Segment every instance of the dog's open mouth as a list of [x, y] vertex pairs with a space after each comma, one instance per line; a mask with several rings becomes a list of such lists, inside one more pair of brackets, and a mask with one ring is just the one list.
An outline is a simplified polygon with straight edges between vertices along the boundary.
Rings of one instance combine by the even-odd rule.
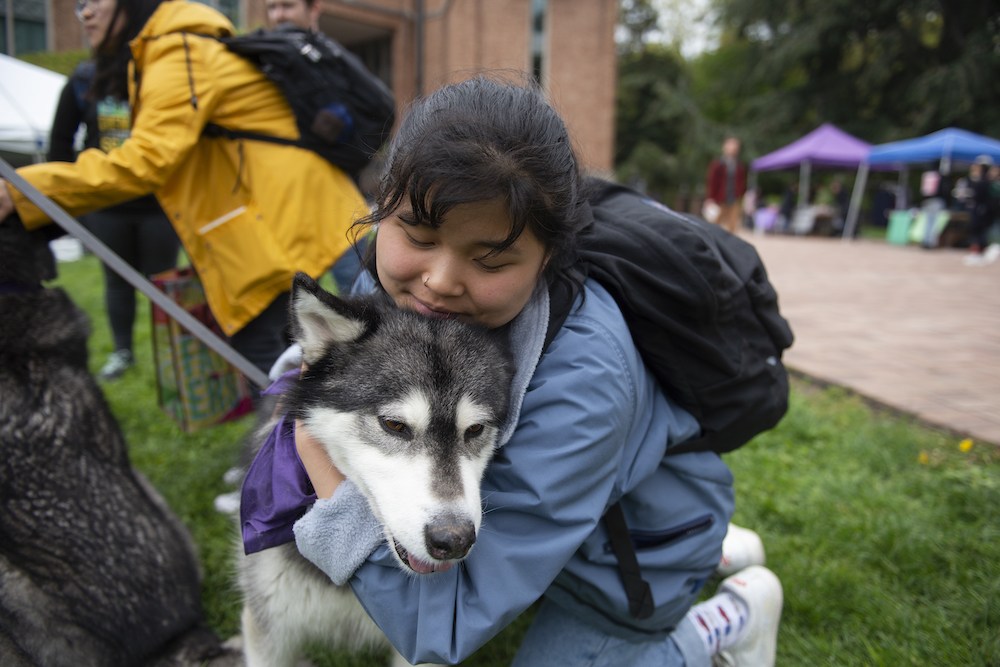
[[407, 564], [410, 569], [419, 574], [427, 574], [433, 572], [443, 572], [451, 569], [454, 563], [442, 561], [431, 563], [424, 562], [418, 559], [408, 552], [397, 540], [393, 539], [393, 543], [396, 553], [402, 562]]

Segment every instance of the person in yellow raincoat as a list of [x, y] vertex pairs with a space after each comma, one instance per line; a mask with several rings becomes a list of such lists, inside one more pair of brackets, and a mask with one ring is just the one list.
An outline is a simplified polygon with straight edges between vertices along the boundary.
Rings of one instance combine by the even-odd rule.
[[[127, 65], [133, 117], [130, 137], [118, 148], [107, 153], [94, 149], [82, 152], [75, 163], [47, 163], [20, 168], [18, 174], [75, 216], [153, 192], [176, 230], [204, 286], [209, 307], [235, 348], [266, 372], [287, 345], [284, 335], [289, 290], [294, 273], [299, 270], [318, 278], [350, 245], [346, 232], [355, 218], [368, 213], [367, 206], [351, 177], [310, 150], [262, 141], [201, 137], [206, 122], [226, 128], [298, 140], [294, 116], [282, 93], [250, 62], [234, 54], [214, 38], [233, 35], [234, 27], [222, 14], [202, 4], [180, 0], [79, 0], [76, 7], [97, 53], [96, 77]], [[10, 185], [0, 179], [0, 221], [16, 210], [28, 230], [50, 223], [48, 218]]]

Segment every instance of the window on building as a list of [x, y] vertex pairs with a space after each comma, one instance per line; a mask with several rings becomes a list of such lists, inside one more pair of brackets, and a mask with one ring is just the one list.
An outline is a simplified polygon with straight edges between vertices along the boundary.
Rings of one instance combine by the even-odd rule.
[[[0, 0], [0, 13], [3, 29], [0, 33], [0, 52], [9, 55], [15, 55], [46, 50], [46, 5], [45, 0], [14, 0], [12, 4], [4, 0]], [[13, 33], [13, 45], [9, 44], [8, 34]], [[8, 16], [8, 8], [13, 5], [12, 16]]]
[[548, 0], [532, 0], [531, 43], [532, 74], [538, 84], [541, 86], [545, 62], [544, 58], [546, 50], [545, 24], [548, 5]]
[[337, 41], [360, 58], [366, 67], [392, 89], [391, 47], [392, 43], [392, 33], [387, 29], [358, 22], [341, 17], [322, 14], [319, 20], [319, 30]]

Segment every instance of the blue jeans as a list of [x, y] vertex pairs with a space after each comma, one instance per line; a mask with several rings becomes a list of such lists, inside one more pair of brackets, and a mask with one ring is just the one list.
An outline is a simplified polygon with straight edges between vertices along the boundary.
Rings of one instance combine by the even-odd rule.
[[512, 663], [512, 667], [540, 667], [552, 665], [563, 665], [575, 667], [654, 667], [709, 667], [711, 659], [693, 623], [686, 617], [667, 639], [633, 642], [609, 635], [579, 620], [547, 599], [541, 606]]

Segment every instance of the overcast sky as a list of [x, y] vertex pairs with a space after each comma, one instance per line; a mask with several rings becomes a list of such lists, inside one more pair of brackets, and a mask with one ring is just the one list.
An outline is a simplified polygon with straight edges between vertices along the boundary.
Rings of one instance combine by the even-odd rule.
[[660, 27], [663, 41], [667, 43], [679, 43], [683, 56], [691, 58], [704, 51], [714, 49], [718, 43], [718, 34], [712, 22], [712, 12], [710, 8], [710, 0], [653, 0], [660, 14]]

